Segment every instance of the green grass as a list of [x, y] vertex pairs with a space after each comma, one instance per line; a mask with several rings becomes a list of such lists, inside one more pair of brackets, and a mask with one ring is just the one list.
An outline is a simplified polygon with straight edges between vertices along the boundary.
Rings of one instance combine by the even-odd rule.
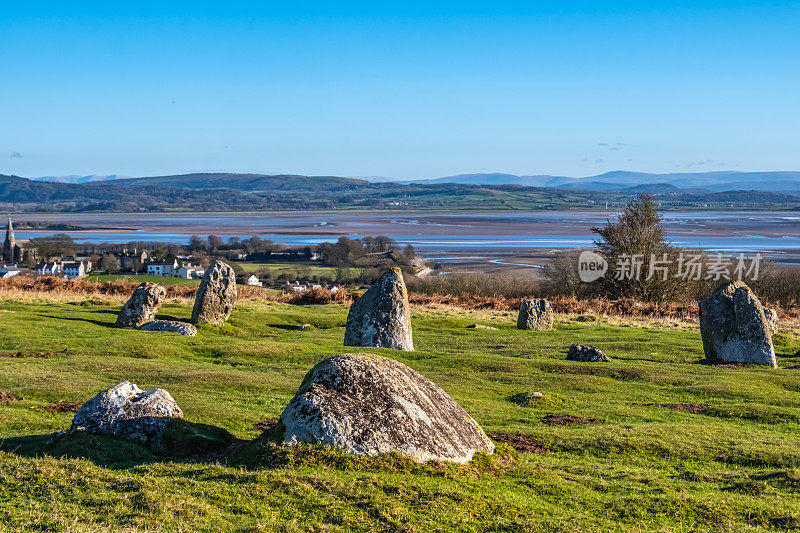
[[138, 275], [128, 274], [94, 274], [86, 277], [86, 281], [99, 282], [107, 282], [120, 280], [139, 282], [146, 282], [157, 283], [163, 285], [178, 285], [185, 286], [198, 285], [201, 280], [177, 278], [151, 275], [136, 274]]
[[[699, 531], [800, 528], [800, 359], [793, 356], [800, 344], [793, 334], [782, 335], [776, 344], [780, 369], [722, 368], [700, 364], [702, 348], [697, 328], [604, 320], [588, 323], [559, 317], [553, 332], [517, 331], [511, 314], [414, 308], [415, 353], [361, 349], [400, 360], [437, 382], [490, 433], [527, 433], [551, 450], [543, 454], [516, 453], [501, 445], [494, 457], [480, 457], [468, 466], [417, 465], [400, 457], [354, 458], [315, 446], [284, 450], [257, 438], [253, 423], [279, 415], [310, 367], [325, 357], [354, 350], [341, 347], [347, 310], [343, 305], [299, 306], [243, 300], [223, 328], [202, 327], [196, 338], [110, 328], [121, 301], [76, 298], [0, 300], [0, 355], [41, 355], [37, 357], [0, 357], [0, 391], [26, 398], [0, 407], [0, 523], [6, 529], [92, 530], [467, 531]], [[71, 413], [51, 414], [39, 409], [59, 400], [81, 402], [124, 378], [144, 388], [165, 387], [183, 408], [186, 420], [221, 427], [248, 443], [227, 464], [161, 457], [140, 446], [84, 435], [69, 437], [52, 434], [69, 427]], [[610, 364], [566, 362], [565, 350], [573, 342], [597, 345], [614, 359]], [[539, 422], [546, 414], [567, 414], [600, 419], [603, 424], [554, 427]], [[188, 319], [191, 303], [168, 302], [159, 313], [166, 318]], [[708, 404], [704, 415], [639, 404], [645, 403]], [[465, 329], [476, 322], [498, 326], [499, 331]], [[544, 392], [548, 402], [525, 398], [533, 391]], [[304, 322], [316, 327], [300, 331]]]
[[322, 266], [317, 262], [266, 262], [268, 263], [242, 261], [234, 263], [241, 267], [246, 273], [254, 273], [267, 270], [271, 272], [274, 279], [282, 274], [289, 274], [293, 276], [318, 276], [332, 278], [336, 275], [336, 268], [328, 266]]

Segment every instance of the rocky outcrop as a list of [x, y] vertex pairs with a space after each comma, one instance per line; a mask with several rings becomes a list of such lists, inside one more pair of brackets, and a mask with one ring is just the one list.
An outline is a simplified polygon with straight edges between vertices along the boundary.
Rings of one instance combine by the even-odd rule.
[[217, 326], [221, 326], [226, 322], [235, 306], [237, 298], [236, 277], [232, 267], [226, 263], [218, 260], [206, 270], [198, 289], [192, 314], [192, 322], [197, 324], [204, 323]]
[[700, 303], [700, 327], [705, 355], [708, 360], [732, 363], [753, 364], [777, 367], [772, 340], [772, 329], [765, 315], [764, 309], [757, 297], [745, 283], [738, 281], [731, 281], [722, 285], [708, 298]]
[[163, 303], [166, 296], [166, 289], [158, 284], [152, 283], [142, 283], [137, 287], [132, 295], [129, 299], [123, 306], [119, 314], [115, 325], [118, 327], [138, 327], [145, 323], [154, 319], [156, 314]]
[[545, 299], [537, 299], [535, 300], [524, 300], [520, 307], [517, 324], [517, 329], [544, 331], [551, 330], [553, 326], [553, 312], [549, 302]]
[[159, 448], [161, 436], [172, 418], [181, 418], [183, 414], [179, 406], [166, 390], [156, 388], [148, 391], [143, 391], [129, 381], [124, 381], [100, 393], [85, 403], [76, 414], [73, 420], [71, 431], [86, 431], [92, 433], [109, 435], [148, 445], [155, 448]]
[[347, 319], [344, 346], [358, 346], [379, 347], [409, 351], [414, 350], [408, 297], [401, 270], [395, 267], [389, 270], [358, 299], [351, 305]]
[[137, 329], [144, 331], [157, 331], [177, 333], [181, 335], [194, 337], [197, 333], [197, 329], [194, 325], [179, 321], [153, 320], [142, 325]]
[[569, 348], [567, 358], [567, 360], [585, 362], [609, 362], [612, 360], [603, 352], [595, 347], [576, 344], [572, 344]]
[[355, 455], [373, 455], [390, 452], [399, 452], [419, 462], [441, 460], [467, 463], [478, 452], [492, 453], [495, 447], [476, 422], [454, 400], [435, 384], [406, 365], [390, 359], [366, 354], [347, 354], [333, 357], [318, 363], [306, 376], [300, 388], [284, 410], [280, 418], [284, 430], [282, 441], [290, 445], [305, 442], [327, 444]]

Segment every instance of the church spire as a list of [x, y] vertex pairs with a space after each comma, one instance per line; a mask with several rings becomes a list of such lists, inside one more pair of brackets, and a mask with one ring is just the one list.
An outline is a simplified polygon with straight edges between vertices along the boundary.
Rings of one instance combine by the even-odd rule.
[[8, 222], [6, 234], [2, 252], [2, 258], [4, 261], [13, 262], [15, 259], [15, 238], [10, 213], [8, 216]]

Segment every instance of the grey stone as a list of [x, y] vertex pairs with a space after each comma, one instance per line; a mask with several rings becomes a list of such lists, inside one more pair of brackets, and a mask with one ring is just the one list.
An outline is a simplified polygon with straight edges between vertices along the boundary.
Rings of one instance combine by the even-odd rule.
[[379, 347], [409, 351], [414, 349], [408, 297], [401, 270], [395, 267], [389, 270], [358, 299], [351, 305], [347, 319], [344, 346], [358, 346]]
[[499, 329], [495, 327], [478, 324], [473, 324], [466, 327], [469, 329], [478, 329], [493, 330], [497, 330]]
[[772, 342], [772, 331], [760, 301], [748, 286], [740, 281], [731, 281], [722, 285], [715, 290], [710, 297], [700, 303], [700, 327], [705, 355], [708, 360], [732, 363], [755, 364], [776, 367], [776, 359]]
[[166, 296], [166, 289], [158, 284], [152, 283], [142, 283], [135, 290], [130, 298], [123, 306], [119, 314], [115, 325], [118, 327], [137, 327], [149, 321], [153, 320], [158, 310], [163, 303]]
[[194, 337], [197, 333], [197, 329], [194, 325], [187, 323], [178, 321], [158, 320], [153, 320], [142, 325], [137, 329], [144, 331], [159, 331], [177, 333], [181, 334], [181, 335]]
[[235, 306], [237, 298], [236, 277], [233, 268], [226, 263], [217, 260], [206, 270], [198, 289], [192, 314], [192, 320], [195, 324], [204, 323], [217, 326], [221, 326], [226, 322]]
[[567, 360], [585, 362], [610, 362], [611, 360], [608, 356], [596, 347], [576, 344], [572, 344], [569, 348], [567, 358]]
[[162, 434], [172, 418], [182, 418], [183, 414], [179, 406], [166, 390], [156, 388], [148, 391], [143, 391], [129, 381], [124, 381], [100, 393], [85, 403], [76, 414], [73, 420], [71, 431], [83, 431], [114, 436], [158, 448]]
[[553, 312], [549, 302], [545, 299], [537, 299], [535, 300], [524, 300], [520, 307], [517, 324], [517, 329], [542, 331], [551, 330], [553, 326]]
[[765, 308], [764, 310], [766, 319], [769, 326], [771, 335], [775, 335], [777, 333], [779, 325], [779, 317], [777, 311], [773, 309], [769, 309]]
[[281, 414], [281, 421], [284, 427], [283, 442], [289, 445], [305, 442], [327, 444], [352, 454], [369, 455], [391, 452], [399, 452], [419, 462], [442, 460], [464, 463], [470, 461], [476, 452], [492, 453], [495, 447], [480, 427], [453, 399], [434, 383], [404, 364], [390, 359], [368, 354], [346, 354], [329, 358], [315, 365], [306, 376], [300, 388]]

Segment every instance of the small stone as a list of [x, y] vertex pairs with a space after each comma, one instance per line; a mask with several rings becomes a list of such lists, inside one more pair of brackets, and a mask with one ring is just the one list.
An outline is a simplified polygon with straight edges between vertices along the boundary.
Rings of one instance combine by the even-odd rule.
[[221, 326], [226, 322], [235, 306], [237, 298], [236, 277], [233, 268], [227, 263], [217, 260], [206, 270], [198, 289], [192, 314], [192, 322], [196, 324], [205, 323], [216, 326]]
[[608, 356], [596, 347], [576, 344], [572, 344], [569, 348], [567, 358], [567, 360], [585, 362], [610, 362], [611, 360]]
[[526, 300], [521, 304], [518, 317], [517, 329], [544, 331], [551, 330], [553, 326], [553, 312], [549, 302], [545, 299], [537, 299], [535, 300]]
[[299, 328], [303, 331], [311, 330], [315, 328], [310, 324], [306, 323], [305, 324], [301, 324], [303, 325]]
[[142, 325], [137, 329], [144, 331], [157, 331], [177, 333], [186, 336], [194, 337], [197, 333], [197, 329], [194, 325], [179, 321], [153, 320]]
[[731, 281], [722, 285], [715, 290], [710, 297], [700, 303], [700, 327], [705, 356], [710, 361], [719, 361], [727, 363], [754, 364], [776, 367], [777, 363], [772, 342], [772, 330], [763, 308], [757, 297], [745, 283], [738, 281]]
[[166, 296], [166, 289], [158, 284], [152, 283], [142, 283], [135, 290], [130, 298], [123, 306], [118, 316], [116, 323], [116, 327], [138, 327], [145, 323], [154, 319], [156, 314], [163, 303]]
[[462, 463], [470, 461], [476, 452], [492, 453], [495, 447], [480, 427], [452, 398], [434, 383], [407, 366], [391, 359], [367, 354], [346, 354], [329, 358], [315, 365], [305, 377], [301, 386], [280, 417], [284, 432], [280, 437], [287, 446], [303, 442], [328, 444], [351, 454], [372, 456], [380, 453], [399, 452], [419, 462], [444, 460]]
[[467, 328], [472, 329], [478, 329], [493, 330], [497, 330], [499, 329], [495, 327], [478, 324], [474, 324], [467, 326]]
[[410, 312], [408, 297], [401, 270], [396, 267], [389, 270], [358, 299], [351, 306], [347, 317], [344, 346], [358, 346], [379, 347], [409, 351], [414, 351]]
[[143, 391], [129, 381], [124, 381], [102, 392], [83, 404], [74, 417], [70, 431], [86, 431], [92, 433], [110, 435], [159, 448], [161, 436], [172, 418], [182, 418], [182, 411], [170, 394], [165, 390], [156, 388], [148, 391]]

